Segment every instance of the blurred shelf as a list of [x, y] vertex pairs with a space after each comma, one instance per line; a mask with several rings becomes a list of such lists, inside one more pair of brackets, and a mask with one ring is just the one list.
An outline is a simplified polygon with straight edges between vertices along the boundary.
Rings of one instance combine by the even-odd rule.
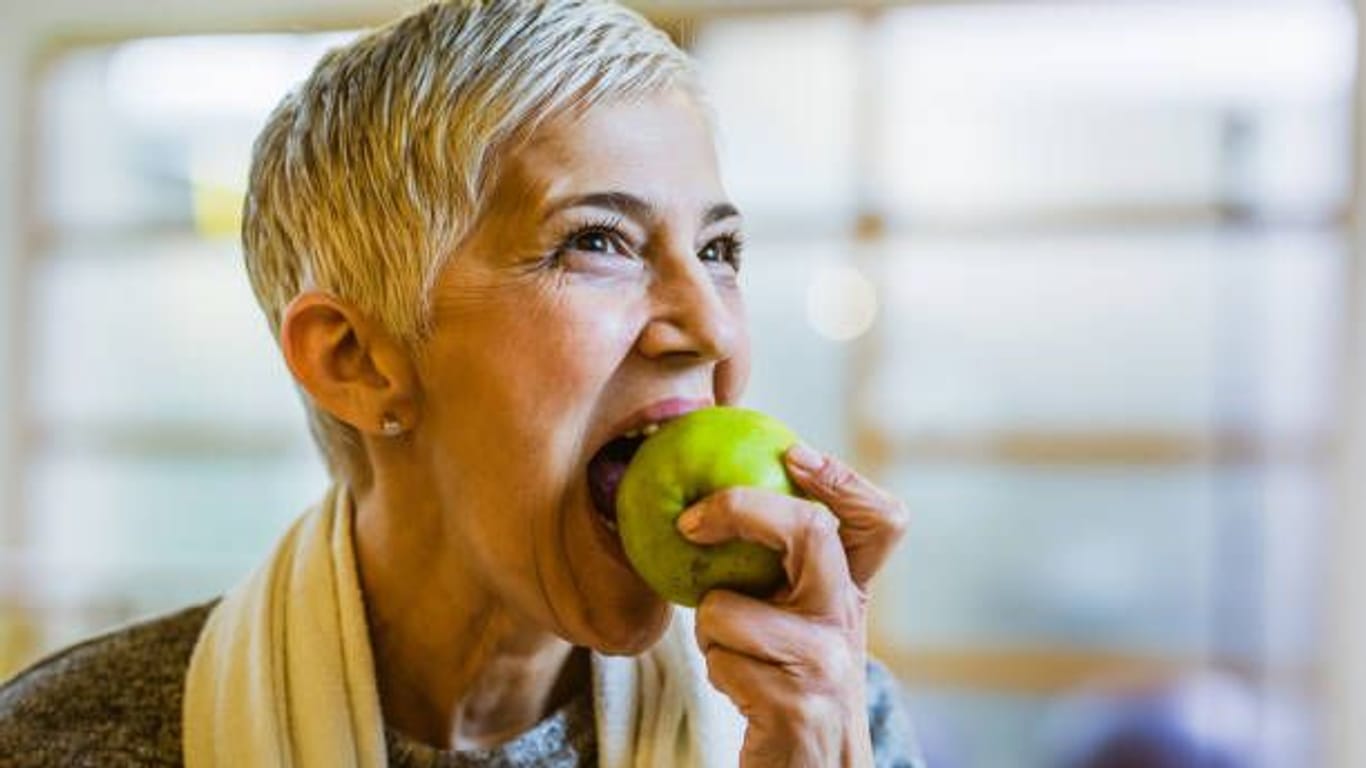
[[[960, 216], [936, 216], [873, 205], [872, 209], [814, 216], [801, 213], [748, 212], [745, 227], [750, 237], [772, 244], [808, 241], [813, 239], [875, 242], [922, 238], [964, 240], [1116, 233], [1130, 235], [1148, 232], [1235, 233], [1251, 235], [1279, 232], [1345, 231], [1350, 228], [1352, 216], [1344, 207], [1310, 213], [1279, 211], [1243, 210], [1230, 205], [1129, 206], [1080, 209], [1070, 206], [1008, 212], [981, 212]], [[207, 237], [196, 231], [192, 221], [166, 221], [107, 226], [55, 225], [49, 222], [34, 225], [29, 250], [32, 258], [107, 258], [110, 247], [135, 248], [152, 244], [162, 249], [179, 247], [188, 252], [212, 254], [241, 248], [236, 235]]]
[[899, 680], [911, 686], [975, 690], [1024, 695], [1050, 695], [1071, 692], [1096, 684], [1142, 686], [1170, 681], [1204, 671], [1217, 670], [1245, 680], [1289, 682], [1299, 687], [1312, 687], [1318, 671], [1311, 668], [1274, 669], [1254, 660], [1208, 658], [1196, 655], [1182, 656], [1148, 655], [1115, 651], [1048, 648], [994, 649], [972, 648], [906, 649], [875, 642], [873, 652]]
[[[1299, 436], [1264, 436], [1235, 432], [1212, 435], [1154, 432], [1005, 431], [895, 435], [865, 425], [855, 431], [855, 450], [861, 461], [880, 468], [901, 461], [1010, 465], [1179, 466], [1202, 465], [1324, 465], [1335, 453], [1334, 441], [1327, 437]], [[27, 427], [22, 441], [27, 450], [122, 455], [186, 456], [213, 455], [278, 455], [312, 450], [301, 430], [253, 428], [219, 422], [151, 424], [130, 422]]]
[[1077, 432], [1019, 431], [1015, 432], [895, 435], [867, 425], [856, 431], [855, 444], [860, 458], [872, 466], [883, 466], [900, 461], [1025, 465], [1123, 465], [1154, 466], [1295, 464], [1321, 466], [1334, 456], [1334, 442], [1326, 437], [1298, 436], [1264, 436], [1235, 432], [1211, 435], [1153, 432]]
[[[812, 12], [876, 13], [880, 11], [901, 8], [915, 8], [962, 7], [1004, 5], [1000, 0], [624, 0], [626, 4], [659, 24], [675, 21], [720, 18], [731, 16], [772, 15]], [[1049, 0], [1017, 0], [1008, 5], [1025, 6], [1048, 6]], [[1275, 1], [1267, 4], [1275, 7]]]
[[30, 426], [24, 431], [22, 443], [26, 454], [53, 453], [149, 457], [212, 458], [310, 455], [313, 449], [303, 429], [277, 429], [255, 428], [218, 422], [173, 424], [111, 423], [52, 426]]

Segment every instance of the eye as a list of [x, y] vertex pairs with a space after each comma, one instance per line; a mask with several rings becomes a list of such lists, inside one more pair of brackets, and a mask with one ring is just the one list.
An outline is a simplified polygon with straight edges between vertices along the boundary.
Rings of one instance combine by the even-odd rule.
[[612, 233], [600, 228], [593, 228], [575, 233], [566, 241], [565, 245], [568, 249], [587, 252], [611, 253], [615, 250], [619, 250], [614, 242]]
[[630, 256], [633, 252], [628, 238], [624, 235], [619, 227], [620, 221], [614, 218], [587, 222], [568, 230], [557, 238], [553, 256], [557, 259], [571, 253], [607, 255], [612, 256]]
[[698, 253], [698, 258], [704, 262], [727, 263], [738, 271], [740, 264], [740, 256], [743, 244], [737, 235], [723, 235], [708, 242]]

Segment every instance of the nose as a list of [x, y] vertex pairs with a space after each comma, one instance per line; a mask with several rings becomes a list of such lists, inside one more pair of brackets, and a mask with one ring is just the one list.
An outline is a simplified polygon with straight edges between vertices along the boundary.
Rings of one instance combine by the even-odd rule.
[[729, 359], [735, 352], [743, 331], [738, 310], [738, 295], [729, 305], [723, 291], [736, 289], [723, 287], [701, 262], [692, 259], [655, 273], [650, 290], [651, 316], [636, 345], [642, 354], [653, 359], [673, 358], [697, 362], [715, 362]]

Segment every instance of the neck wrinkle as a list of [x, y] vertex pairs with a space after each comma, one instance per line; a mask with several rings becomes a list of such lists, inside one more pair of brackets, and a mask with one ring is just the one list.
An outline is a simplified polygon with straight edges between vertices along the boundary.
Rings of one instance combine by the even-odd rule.
[[[385, 491], [393, 487], [426, 487], [420, 484], [375, 482], [355, 497], [356, 558], [385, 724], [412, 739], [443, 750], [493, 747], [516, 737], [564, 704], [588, 679], [586, 654], [573, 654], [573, 645], [515, 615], [464, 563], [470, 559], [444, 553], [446, 530], [434, 504], [403, 503]], [[396, 525], [396, 510], [402, 510], [402, 526]], [[582, 661], [582, 671], [569, 661]]]

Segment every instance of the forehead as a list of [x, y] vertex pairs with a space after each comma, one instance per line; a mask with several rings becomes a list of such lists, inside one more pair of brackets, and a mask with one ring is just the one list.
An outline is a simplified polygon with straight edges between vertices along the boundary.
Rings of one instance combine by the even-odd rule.
[[531, 196], [546, 202], [566, 195], [605, 191], [626, 191], [666, 207], [686, 206], [723, 199], [710, 124], [689, 96], [677, 90], [637, 100], [608, 102], [549, 121], [533, 133], [526, 142], [505, 160], [499, 186], [512, 185], [523, 200]]

